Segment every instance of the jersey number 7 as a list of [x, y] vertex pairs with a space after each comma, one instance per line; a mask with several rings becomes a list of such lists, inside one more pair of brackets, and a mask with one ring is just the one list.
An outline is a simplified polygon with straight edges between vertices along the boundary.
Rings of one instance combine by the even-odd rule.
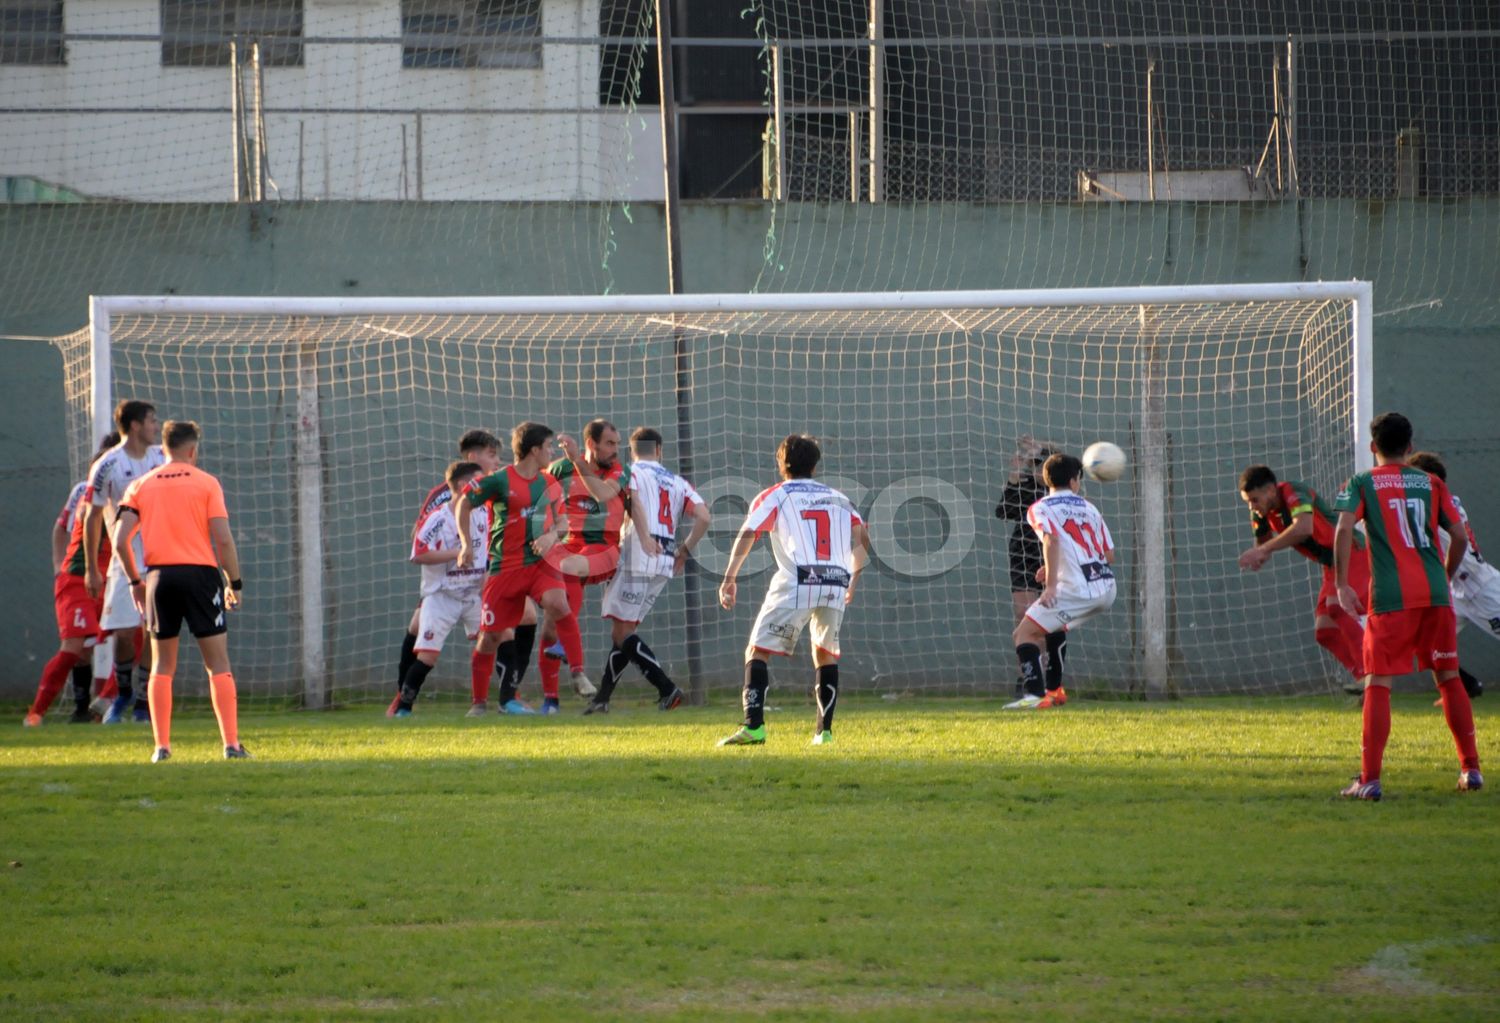
[[821, 561], [828, 561], [831, 555], [831, 517], [829, 511], [822, 509], [812, 509], [801, 512], [801, 519], [815, 523], [815, 537], [816, 557]]

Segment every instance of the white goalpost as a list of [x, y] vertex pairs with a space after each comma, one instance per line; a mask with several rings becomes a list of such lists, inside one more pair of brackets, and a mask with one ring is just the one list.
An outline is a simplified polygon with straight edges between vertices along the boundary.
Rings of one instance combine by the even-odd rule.
[[[1086, 485], [1117, 537], [1122, 598], [1107, 618], [1087, 624], [1070, 651], [1069, 672], [1080, 692], [1150, 694], [1325, 691], [1339, 679], [1310, 636], [1316, 571], [1290, 556], [1243, 577], [1233, 559], [1251, 540], [1235, 481], [1246, 464], [1261, 462], [1330, 494], [1368, 460], [1364, 430], [1373, 413], [1371, 286], [1360, 282], [1041, 290], [823, 294], [471, 298], [93, 297], [88, 328], [60, 340], [67, 378], [70, 448], [79, 470], [121, 398], [153, 400], [163, 418], [194, 418], [205, 427], [204, 465], [223, 479], [245, 567], [248, 600], [231, 636], [246, 691], [316, 707], [388, 696], [399, 638], [416, 598], [417, 572], [404, 562], [417, 503], [452, 458], [459, 433], [480, 426], [504, 436], [524, 418], [572, 433], [594, 416], [661, 429], [671, 465], [690, 457], [693, 480], [715, 511], [715, 526], [699, 553], [701, 634], [688, 637], [682, 584], [673, 584], [643, 628], [685, 687], [737, 689], [753, 603], [730, 616], [708, 606], [745, 503], [774, 480], [773, 448], [789, 432], [812, 432], [824, 445], [823, 476], [850, 494], [870, 522], [877, 558], [846, 620], [845, 679], [855, 690], [1008, 694], [1014, 674], [1006, 542], [1013, 525], [992, 516], [1016, 438], [1026, 433], [1074, 453], [1096, 439], [1114, 440], [1130, 455], [1131, 469], [1119, 483]], [[457, 697], [466, 660], [452, 642], [429, 690]], [[596, 662], [608, 646], [592, 593], [583, 612], [589, 655]], [[800, 686], [801, 663], [782, 669], [782, 684]], [[702, 651], [697, 678], [687, 679], [689, 649]], [[692, 452], [679, 445], [680, 422], [691, 424]]]

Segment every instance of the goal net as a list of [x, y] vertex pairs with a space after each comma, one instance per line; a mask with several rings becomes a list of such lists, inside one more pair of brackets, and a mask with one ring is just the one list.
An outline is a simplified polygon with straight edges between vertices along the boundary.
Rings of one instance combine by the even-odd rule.
[[[586, 420], [604, 415], [623, 431], [654, 425], [667, 439], [663, 460], [688, 474], [713, 509], [715, 525], [695, 555], [695, 608], [688, 608], [688, 580], [674, 580], [642, 628], [676, 680], [702, 691], [739, 689], [744, 647], [771, 561], [762, 544], [747, 566], [736, 611], [721, 612], [712, 597], [748, 501], [776, 478], [773, 450], [788, 432], [811, 432], [823, 444], [822, 478], [847, 492], [869, 524], [876, 554], [844, 623], [843, 680], [854, 692], [1006, 695], [1015, 680], [1007, 544], [1013, 525], [994, 516], [1013, 448], [1027, 434], [1067, 452], [1107, 438], [1125, 449], [1131, 466], [1120, 482], [1085, 484], [1116, 538], [1120, 596], [1111, 613], [1082, 627], [1069, 651], [1069, 686], [1085, 694], [1183, 694], [1324, 691], [1340, 682], [1339, 667], [1313, 643], [1310, 617], [1320, 573], [1296, 555], [1277, 557], [1259, 574], [1241, 574], [1235, 557], [1252, 542], [1236, 478], [1252, 462], [1331, 494], [1358, 465], [1370, 397], [1369, 284], [1351, 283], [1005, 292], [479, 299], [303, 299], [95, 298], [91, 328], [63, 338], [73, 468], [79, 473], [116, 400], [150, 399], [164, 418], [195, 418], [206, 430], [201, 462], [224, 482], [248, 588], [230, 635], [237, 676], [246, 693], [322, 705], [388, 698], [399, 641], [417, 598], [419, 571], [406, 561], [417, 505], [453, 458], [460, 433], [483, 426], [504, 437], [524, 418], [576, 434]], [[427, 690], [467, 700], [467, 657], [453, 640]], [[583, 611], [586, 647], [595, 673], [609, 642], [592, 590]], [[776, 669], [778, 684], [800, 689], [811, 668], [800, 658]]]

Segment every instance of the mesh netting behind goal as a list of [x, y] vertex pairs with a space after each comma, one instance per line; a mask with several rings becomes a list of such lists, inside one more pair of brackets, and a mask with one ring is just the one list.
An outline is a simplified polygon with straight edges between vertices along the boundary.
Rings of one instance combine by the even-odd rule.
[[[1118, 442], [1132, 462], [1121, 482], [1085, 485], [1116, 537], [1120, 598], [1108, 616], [1086, 623], [1070, 646], [1070, 687], [1086, 693], [1322, 691], [1339, 680], [1311, 638], [1317, 568], [1292, 555], [1277, 556], [1259, 575], [1241, 575], [1234, 559], [1251, 541], [1236, 477], [1255, 461], [1331, 494], [1354, 468], [1355, 361], [1347, 299], [1201, 303], [705, 312], [634, 312], [550, 314], [283, 315], [239, 315], [114, 313], [111, 318], [112, 398], [149, 398], [165, 418], [192, 417], [206, 429], [201, 463], [223, 480], [243, 561], [247, 600], [230, 633], [237, 674], [248, 694], [297, 697], [304, 689], [306, 565], [318, 565], [326, 691], [336, 703], [388, 696], [399, 639], [417, 597], [418, 569], [405, 562], [418, 501], [439, 478], [463, 430], [483, 426], [504, 436], [523, 418], [575, 433], [592, 416], [663, 431], [667, 465], [680, 466], [679, 398], [692, 435], [692, 479], [714, 510], [714, 527], [699, 551], [703, 688], [734, 691], [770, 559], [763, 546], [751, 557], [735, 613], [714, 607], [713, 591], [749, 499], [776, 479], [773, 451], [787, 432], [809, 431], [823, 443], [822, 478], [846, 491], [869, 522], [877, 556], [844, 623], [844, 680], [854, 691], [1005, 694], [1015, 678], [1007, 542], [1013, 525], [994, 518], [1011, 451], [1023, 433], [1075, 453], [1098, 438]], [[674, 581], [641, 630], [686, 688], [684, 583]], [[89, 334], [64, 338], [75, 460], [91, 447]], [[452, 641], [428, 690], [467, 700], [466, 658]], [[584, 609], [586, 649], [595, 670], [608, 646], [593, 590]], [[322, 530], [306, 550], [305, 517], [315, 510]], [[801, 659], [779, 670], [786, 685], [809, 671]], [[690, 389], [679, 391], [679, 344]]]

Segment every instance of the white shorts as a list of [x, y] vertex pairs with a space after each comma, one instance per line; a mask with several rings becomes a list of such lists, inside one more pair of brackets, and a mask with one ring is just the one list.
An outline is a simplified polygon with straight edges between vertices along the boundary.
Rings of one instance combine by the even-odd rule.
[[111, 558], [105, 579], [103, 604], [99, 627], [104, 631], [134, 628], [142, 624], [142, 619], [130, 595], [130, 585], [117, 559]]
[[1048, 633], [1069, 629], [1080, 622], [1109, 610], [1116, 598], [1117, 589], [1112, 585], [1101, 594], [1092, 596], [1059, 591], [1052, 607], [1044, 607], [1039, 600], [1032, 603], [1026, 611], [1026, 616]]
[[773, 599], [769, 593], [755, 621], [745, 654], [748, 661], [757, 650], [788, 657], [792, 654], [804, 628], [811, 622], [810, 639], [814, 647], [837, 659], [841, 655], [839, 635], [844, 609], [842, 603], [835, 605], [830, 604], [813, 607], [794, 607]]
[[481, 625], [482, 605], [479, 590], [468, 597], [461, 597], [444, 590], [422, 598], [418, 614], [418, 630], [414, 651], [440, 653], [447, 637], [454, 626], [462, 622], [468, 639], [477, 637]]
[[1500, 639], [1500, 580], [1496, 580], [1478, 589], [1473, 593], [1460, 597], [1455, 593], [1453, 597], [1453, 607], [1458, 619], [1458, 625], [1460, 629], [1466, 620], [1475, 624], [1482, 631], [1496, 639]]
[[601, 608], [601, 617], [636, 624], [644, 620], [671, 577], [659, 575], [639, 575], [620, 569], [610, 580], [604, 590]]
[[109, 636], [102, 642], [97, 642], [92, 650], [92, 664], [93, 678], [97, 680], [107, 680], [114, 669], [115, 637]]

